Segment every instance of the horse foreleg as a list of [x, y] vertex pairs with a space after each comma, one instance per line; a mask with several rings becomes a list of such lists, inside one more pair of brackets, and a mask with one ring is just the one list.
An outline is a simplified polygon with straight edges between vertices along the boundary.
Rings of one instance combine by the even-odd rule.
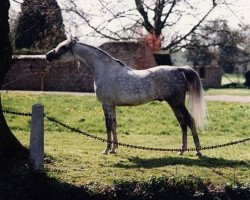
[[117, 136], [116, 127], [117, 126], [116, 123], [116, 115], [115, 106], [112, 111], [112, 126], [113, 140], [112, 147], [109, 153], [114, 153], [115, 155], [116, 151], [115, 150], [118, 146], [118, 140]]
[[111, 149], [111, 133], [113, 125], [113, 115], [112, 117], [113, 109], [115, 109], [111, 106], [107, 104], [102, 104], [103, 109], [105, 118], [106, 129], [107, 133], [107, 146], [106, 148], [102, 153], [107, 155]]

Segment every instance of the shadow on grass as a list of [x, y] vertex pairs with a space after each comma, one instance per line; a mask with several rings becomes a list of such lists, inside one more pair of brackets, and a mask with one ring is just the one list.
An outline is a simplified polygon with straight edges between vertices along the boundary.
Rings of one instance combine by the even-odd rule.
[[70, 199], [79, 200], [86, 199], [84, 200], [94, 199], [94, 198], [86, 187], [83, 186], [79, 187], [68, 183], [60, 182], [60, 180], [50, 177], [45, 173], [30, 173], [27, 164], [27, 160], [22, 161], [14, 159], [6, 159], [0, 158], [0, 200], [25, 200], [38, 199], [36, 200], [44, 199], [48, 200], [52, 199], [55, 200], [66, 200]]
[[[198, 179], [193, 177], [187, 177], [187, 179], [173, 180], [163, 178], [155, 179], [143, 183], [131, 181], [127, 182], [122, 179], [120, 183], [105, 189], [100, 193], [89, 190], [87, 187], [83, 186], [79, 187], [68, 183], [62, 182], [58, 179], [50, 177], [45, 173], [30, 173], [26, 164], [28, 160], [22, 161], [14, 160], [8, 160], [0, 158], [0, 200], [53, 200], [105, 200], [135, 200], [133, 199], [142, 200], [148, 199], [155, 200], [163, 200], [167, 199], [172, 200], [180, 200], [184, 199], [188, 200], [213, 199], [240, 199], [242, 200], [249, 199], [250, 195], [250, 190], [247, 188], [227, 188], [214, 191], [211, 190]], [[138, 166], [142, 165], [149, 168], [151, 167], [162, 166], [166, 162], [176, 164], [176, 157], [174, 162], [169, 160], [145, 160], [137, 158], [131, 158]], [[186, 158], [178, 158], [178, 163], [183, 163]], [[192, 162], [198, 162], [199, 160], [192, 160]], [[239, 164], [237, 163], [230, 163], [230, 165]], [[204, 158], [210, 161], [208, 158]]]
[[147, 169], [161, 167], [175, 165], [195, 166], [204, 167], [212, 167], [210, 168], [217, 167], [236, 167], [234, 166], [250, 167], [250, 161], [248, 160], [245, 161], [229, 160], [222, 158], [211, 158], [204, 156], [200, 159], [195, 159], [184, 157], [172, 157], [152, 158], [148, 159], [136, 157], [130, 157], [128, 160], [134, 164], [128, 163], [118, 163], [114, 165], [115, 167], [124, 168], [143, 168]]

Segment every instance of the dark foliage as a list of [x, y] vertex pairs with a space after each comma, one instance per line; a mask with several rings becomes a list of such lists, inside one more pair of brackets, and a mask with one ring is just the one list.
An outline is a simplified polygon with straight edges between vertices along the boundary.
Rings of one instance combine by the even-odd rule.
[[[236, 65], [245, 65], [249, 62], [244, 58], [248, 56], [245, 46], [247, 36], [245, 32], [248, 28], [248, 27], [241, 28], [244, 30], [234, 30], [229, 27], [227, 20], [221, 20], [218, 19], [211, 21], [201, 27], [198, 33], [192, 35], [189, 45], [186, 46], [187, 52], [187, 59], [197, 65], [202, 67], [211, 64], [213, 60], [216, 60], [226, 73], [232, 73], [235, 71]], [[240, 49], [239, 46], [245, 47]]]
[[193, 62], [193, 66], [197, 66], [202, 67], [209, 65], [212, 61], [216, 57], [214, 52], [210, 51], [209, 46], [207, 46], [206, 41], [203, 40], [197, 37], [198, 36], [194, 34], [192, 36], [190, 44], [187, 46], [187, 50], [188, 50], [186, 55], [188, 60]]
[[40, 49], [44, 49], [45, 51], [65, 39], [66, 39], [62, 16], [60, 7], [58, 5], [56, 0], [34, 0], [32, 1], [28, 0], [24, 0], [24, 1], [21, 7], [21, 12], [18, 18], [14, 29], [12, 34], [14, 46], [17, 49], [27, 48]]

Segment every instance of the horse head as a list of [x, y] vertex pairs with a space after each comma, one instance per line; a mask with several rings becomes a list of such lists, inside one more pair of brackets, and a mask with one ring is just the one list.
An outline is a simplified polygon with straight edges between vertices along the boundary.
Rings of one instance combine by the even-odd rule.
[[46, 54], [46, 60], [49, 62], [51, 62], [55, 60], [64, 62], [68, 62], [74, 60], [74, 54], [72, 49], [77, 43], [77, 41], [71, 38], [70, 38], [66, 40], [57, 45], [57, 47], [53, 49]]

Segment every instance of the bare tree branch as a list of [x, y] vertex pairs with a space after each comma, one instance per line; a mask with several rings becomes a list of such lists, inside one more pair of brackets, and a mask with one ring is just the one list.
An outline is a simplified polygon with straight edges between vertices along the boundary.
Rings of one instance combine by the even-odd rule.
[[154, 9], [154, 19], [153, 17], [154, 22], [155, 34], [156, 36], [160, 36], [161, 34], [162, 29], [161, 26], [162, 22], [161, 20], [162, 14], [165, 4], [165, 0], [157, 0], [156, 3], [156, 5]]
[[217, 5], [213, 5], [212, 7], [203, 17], [195, 26], [193, 26], [191, 30], [183, 36], [176, 40], [171, 42], [171, 43], [162, 49], [166, 50], [170, 50], [170, 52], [172, 48], [183, 41], [184, 40], [192, 33], [197, 29], [206, 18], [214, 9]]
[[153, 26], [149, 21], [148, 15], [147, 12], [145, 12], [143, 5], [141, 0], [135, 0], [136, 6], [137, 9], [142, 16], [144, 20], [144, 23], [143, 24], [145, 28], [149, 33], [154, 34], [155, 30]]
[[86, 22], [87, 25], [91, 28], [97, 33], [103, 37], [107, 38], [112, 40], [119, 41], [119, 39], [111, 36], [107, 34], [104, 33], [90, 23], [89, 19], [87, 19], [86, 14], [85, 16], [84, 12], [79, 11], [79, 9], [78, 9], [76, 4], [75, 3], [75, 2], [70, 0], [70, 2], [73, 6], [74, 7], [67, 8], [66, 11], [71, 12], [73, 12]]
[[[191, 3], [187, 0], [180, 1], [178, 0], [153, 0], [149, 1], [141, 0], [134, 0], [135, 4], [134, 7], [128, 6], [123, 7], [120, 5], [127, 5], [121, 0], [114, 3], [110, 0], [94, 0], [99, 6], [89, 11], [85, 11], [77, 6], [75, 0], [67, 0], [70, 4], [66, 8], [67, 12], [70, 12], [81, 18], [88, 27], [94, 32], [87, 35], [94, 35], [94, 33], [101, 38], [107, 38], [116, 41], [134, 39], [144, 36], [142, 34], [138, 34], [138, 28], [143, 27], [150, 34], [154, 34], [157, 38], [162, 35], [163, 28], [168, 28], [171, 34], [167, 33], [166, 37], [168, 40], [172, 33], [173, 27], [179, 23], [184, 17], [189, 16], [196, 18], [198, 16], [202, 16], [194, 3]], [[188, 37], [197, 30], [217, 5], [216, 1], [211, 1], [212, 6], [210, 10], [205, 13], [201, 19], [198, 19], [197, 24], [194, 24], [192, 28], [185, 34], [181, 34], [179, 33], [167, 43], [163, 49], [173, 51], [184, 45], [189, 42]], [[105, 16], [100, 20], [96, 20], [96, 17]]]
[[167, 13], [165, 17], [160, 25], [160, 26], [162, 29], [165, 25], [167, 20], [172, 12], [174, 7], [175, 7], [176, 3], [176, 0], [173, 0], [173, 1], [170, 8]]

